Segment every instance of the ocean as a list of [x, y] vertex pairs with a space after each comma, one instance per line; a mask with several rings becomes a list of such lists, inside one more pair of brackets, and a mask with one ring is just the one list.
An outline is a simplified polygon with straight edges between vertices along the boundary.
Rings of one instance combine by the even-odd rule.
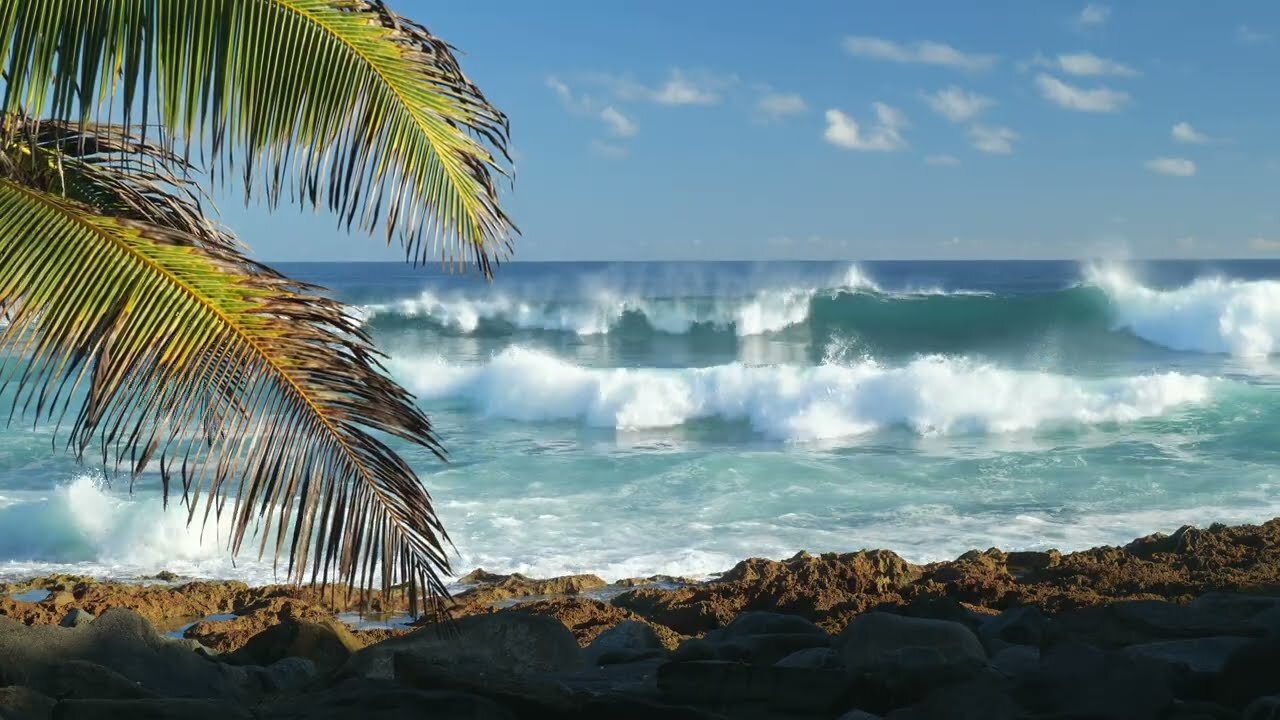
[[[1098, 262], [512, 263], [500, 267], [494, 281], [395, 264], [281, 264], [280, 270], [325, 286], [353, 305], [387, 356], [387, 369], [417, 395], [450, 451], [448, 465], [411, 448], [406, 456], [419, 471], [457, 548], [457, 574], [476, 568], [543, 576], [590, 571], [608, 579], [655, 574], [707, 577], [747, 557], [884, 547], [917, 562], [952, 558], [972, 548], [1074, 550], [1192, 524], [1256, 522], [1280, 515], [1280, 261]], [[105, 484], [100, 467], [81, 466], [53, 447], [52, 427], [14, 424], [0, 435], [0, 578], [15, 578], [64, 571], [130, 579], [165, 569], [190, 576], [271, 582], [285, 577], [249, 554], [232, 563], [217, 528], [187, 528], [183, 512], [161, 514], [157, 477], [144, 474], [131, 495], [125, 481]]]

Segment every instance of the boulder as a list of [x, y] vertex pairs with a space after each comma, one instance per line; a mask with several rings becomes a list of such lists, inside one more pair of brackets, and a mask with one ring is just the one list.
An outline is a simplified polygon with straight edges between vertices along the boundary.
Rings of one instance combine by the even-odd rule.
[[27, 626], [0, 616], [0, 678], [9, 678], [49, 695], [55, 690], [58, 664], [79, 660], [101, 666], [150, 692], [165, 696], [239, 698], [251, 690], [244, 669], [212, 662], [159, 635], [144, 618], [131, 610], [107, 610], [88, 625], [72, 628], [52, 626]]
[[72, 660], [55, 664], [50, 668], [48, 689], [51, 697], [58, 699], [139, 699], [157, 697], [155, 693], [112, 670], [97, 664], [81, 660]]
[[49, 720], [56, 702], [52, 699], [29, 688], [20, 686], [0, 687], [0, 718], [7, 720]]
[[657, 682], [658, 690], [664, 697], [676, 702], [715, 709], [735, 717], [750, 714], [741, 708], [755, 706], [782, 712], [802, 712], [817, 713], [830, 712], [846, 691], [848, 681], [844, 671], [755, 665], [727, 661], [706, 660], [666, 663], [658, 668]]
[[999, 674], [1011, 680], [1026, 676], [1039, 671], [1041, 651], [1036, 647], [1021, 645], [1013, 645], [995, 654], [990, 661], [990, 667]]
[[949, 621], [904, 617], [887, 613], [873, 612], [855, 618], [838, 638], [836, 643], [848, 672], [852, 674], [879, 674], [885, 670], [905, 669], [920, 659], [927, 659], [926, 665], [937, 665], [932, 669], [948, 675], [965, 674], [982, 666], [986, 661], [986, 654], [976, 635], [963, 625]]
[[829, 647], [816, 647], [796, 651], [779, 660], [775, 665], [779, 667], [787, 667], [831, 670], [844, 668], [840, 653]]
[[223, 700], [175, 698], [154, 698], [150, 699], [82, 699], [61, 701], [55, 706], [52, 716], [53, 720], [254, 720], [254, 715], [245, 707]]
[[1005, 693], [998, 682], [981, 676], [971, 680], [943, 686], [931, 692], [921, 701], [909, 707], [895, 710], [887, 715], [885, 720], [935, 720], [941, 718], [949, 720], [1018, 720], [1023, 716], [1020, 706]]
[[439, 720], [516, 720], [516, 716], [488, 698], [457, 691], [428, 691], [405, 688], [391, 681], [362, 678], [348, 678], [333, 686], [299, 696], [282, 699], [256, 708], [258, 720], [351, 720], [420, 720], [427, 718]]
[[983, 623], [979, 631], [979, 636], [989, 652], [995, 639], [1010, 644], [1039, 646], [1044, 638], [1050, 621], [1039, 609], [1033, 606], [1021, 606], [1007, 610]]
[[838, 720], [882, 720], [881, 716], [859, 709], [853, 709], [839, 716]]
[[582, 653], [586, 662], [593, 665], [603, 665], [627, 662], [666, 655], [668, 651], [650, 624], [634, 620], [626, 620], [601, 633]]
[[319, 672], [328, 673], [342, 666], [363, 644], [341, 623], [335, 620], [321, 623], [305, 622], [284, 622], [267, 628], [249, 639], [241, 648], [231, 655], [229, 659], [236, 663], [267, 666], [287, 658], [302, 658], [312, 661]]
[[1088, 718], [1092, 720], [1158, 720], [1173, 703], [1172, 679], [1165, 664], [1152, 662], [1118, 652], [1108, 652], [1077, 642], [1065, 642], [1044, 651], [1039, 671], [1022, 680], [1015, 695], [1022, 705], [1033, 712], [1057, 717]]
[[1241, 720], [1280, 720], [1280, 695], [1268, 695], [1256, 699], [1245, 708]]
[[262, 668], [258, 677], [264, 693], [271, 694], [277, 694], [299, 690], [307, 686], [319, 675], [315, 664], [312, 660], [298, 657], [287, 657]]
[[1250, 638], [1225, 636], [1164, 641], [1131, 645], [1123, 650], [1126, 654], [1169, 666], [1170, 675], [1178, 679], [1179, 697], [1206, 698], [1213, 696], [1214, 687], [1228, 660], [1234, 653], [1253, 642]]
[[1280, 694], [1280, 640], [1267, 639], [1252, 642], [1234, 650], [1224, 662], [1217, 684], [1217, 696], [1222, 703], [1240, 709], [1259, 697]]
[[372, 678], [389, 678], [394, 676], [392, 656], [401, 652], [427, 661], [444, 665], [482, 667], [496, 672], [520, 675], [571, 671], [582, 666], [582, 654], [572, 633], [555, 619], [516, 611], [466, 617], [455, 621], [423, 627], [413, 632], [363, 649], [353, 654], [343, 668], [344, 674]]

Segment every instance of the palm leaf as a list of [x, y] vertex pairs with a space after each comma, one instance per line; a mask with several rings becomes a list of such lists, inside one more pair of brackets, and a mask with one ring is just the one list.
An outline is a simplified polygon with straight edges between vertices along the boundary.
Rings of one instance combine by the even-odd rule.
[[[191, 517], [228, 518], [233, 553], [256, 528], [262, 540], [258, 551], [288, 556], [290, 578], [367, 587], [378, 576], [385, 592], [406, 584], [415, 613], [420, 593], [433, 600], [443, 596], [447, 538], [434, 513], [430, 498], [410, 467], [380, 437], [393, 436], [441, 452], [428, 421], [406, 392], [381, 372], [376, 350], [342, 305], [243, 257], [231, 239], [203, 221], [181, 178], [161, 175], [172, 157], [116, 129], [101, 136], [56, 123], [37, 125], [8, 117], [10, 127], [26, 128], [19, 141], [0, 147], [0, 301], [11, 322], [0, 331], [0, 384], [13, 395], [12, 414], [70, 422], [69, 445], [80, 456], [97, 444], [105, 463], [138, 472], [158, 460], [166, 500], [176, 479]], [[111, 159], [122, 151], [141, 158], [127, 163]]]
[[125, 125], [158, 113], [167, 149], [205, 153], [221, 177], [232, 167], [243, 173], [246, 195], [260, 189], [274, 206], [282, 196], [336, 212], [346, 226], [384, 227], [389, 240], [398, 235], [411, 259], [424, 262], [438, 252], [442, 262], [469, 256], [488, 275], [493, 260], [508, 252], [514, 228], [500, 207], [493, 177], [507, 173], [507, 120], [462, 73], [451, 48], [420, 25], [396, 16], [380, 1], [346, 0], [7, 0], [0, 9], [0, 60], [6, 72], [4, 110], [79, 122], [121, 120]]

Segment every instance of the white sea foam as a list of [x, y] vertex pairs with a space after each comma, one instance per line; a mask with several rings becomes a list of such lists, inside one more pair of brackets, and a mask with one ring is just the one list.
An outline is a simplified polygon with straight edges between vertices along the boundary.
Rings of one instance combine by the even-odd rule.
[[220, 533], [213, 521], [202, 531], [199, 517], [188, 527], [186, 511], [174, 504], [165, 512], [159, 497], [148, 492], [130, 496], [120, 490], [103, 487], [96, 476], [86, 473], [41, 493], [26, 491], [9, 496], [10, 503], [0, 509], [0, 575], [11, 577], [61, 571], [113, 577], [135, 577], [168, 570], [187, 576], [215, 578], [239, 578], [261, 583], [277, 581], [269, 562], [257, 562], [250, 551], [233, 563], [227, 546], [225, 533]]
[[1208, 400], [1213, 382], [1210, 378], [1173, 372], [1139, 376], [1093, 380], [1041, 372], [1017, 371], [964, 358], [929, 356], [898, 366], [886, 366], [868, 358], [842, 365], [749, 367], [740, 364], [680, 369], [584, 368], [538, 350], [511, 346], [483, 364], [455, 364], [440, 360], [392, 359], [391, 370], [424, 399], [463, 398], [488, 415], [523, 421], [579, 420], [593, 426], [633, 429], [669, 427], [704, 418], [746, 422], [768, 437], [791, 441], [810, 441], [852, 436], [890, 426], [906, 427], [922, 435], [1011, 432], [1058, 424], [1088, 424], [1132, 421], [1164, 414], [1179, 407]]
[[1270, 280], [1247, 281], [1214, 277], [1202, 277], [1183, 287], [1165, 290], [1142, 286], [1121, 266], [1095, 266], [1087, 269], [1086, 280], [1105, 291], [1113, 303], [1116, 325], [1150, 341], [1174, 350], [1208, 353], [1224, 353], [1242, 357], [1259, 358], [1280, 351], [1280, 281]]

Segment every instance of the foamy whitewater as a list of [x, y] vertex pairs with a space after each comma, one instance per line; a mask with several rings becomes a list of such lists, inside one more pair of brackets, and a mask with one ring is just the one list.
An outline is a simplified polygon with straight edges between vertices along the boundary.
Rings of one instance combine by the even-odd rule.
[[[893, 263], [511, 264], [491, 283], [395, 265], [295, 265], [283, 270], [329, 287], [346, 301], [389, 355], [387, 369], [417, 395], [450, 449], [451, 464], [408, 450], [457, 546], [459, 575], [475, 567], [540, 575], [590, 571], [608, 578], [654, 574], [709, 575], [745, 557], [889, 547], [916, 561], [953, 557], [973, 547], [1076, 549], [1191, 523], [1252, 522], [1280, 515], [1280, 373], [1280, 263], [1226, 261], [1114, 264], [1001, 262]], [[102, 483], [100, 471], [52, 452], [52, 427], [11, 427], [0, 439], [0, 577], [65, 571], [126, 578], [168, 570], [199, 577], [280, 580], [269, 559], [229, 558], [219, 528], [188, 528], [183, 512], [161, 513], [155, 477], [143, 476], [135, 492]]]

